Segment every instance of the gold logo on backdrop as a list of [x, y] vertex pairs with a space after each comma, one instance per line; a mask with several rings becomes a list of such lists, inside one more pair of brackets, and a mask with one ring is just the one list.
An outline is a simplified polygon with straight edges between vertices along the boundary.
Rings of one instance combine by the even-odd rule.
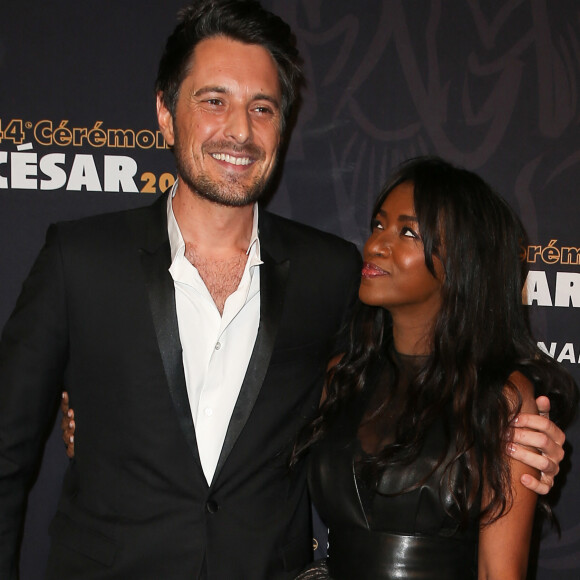
[[537, 245], [532, 245], [522, 248], [524, 254], [523, 257], [528, 263], [533, 264], [540, 263], [554, 265], [552, 264], [580, 265], [580, 248], [571, 246], [563, 246], [559, 247], [557, 244], [558, 239], [551, 239], [547, 246]]
[[[72, 127], [67, 119], [57, 123], [46, 119], [34, 123], [20, 119], [0, 120], [0, 144], [10, 143], [16, 147], [16, 151], [0, 151], [0, 190], [5, 189], [89, 191], [158, 193], [172, 187], [176, 177], [170, 172], [164, 172], [159, 175], [150, 171], [139, 171], [137, 160], [132, 157], [132, 150], [158, 150], [169, 149], [160, 131], [106, 128], [101, 120], [88, 127]], [[86, 148], [99, 149], [114, 149], [114, 155], [107, 151], [100, 153], [86, 153]], [[51, 147], [53, 151], [37, 153], [34, 146]], [[85, 151], [70, 152], [70, 148], [85, 147]], [[57, 149], [64, 148], [66, 153]]]
[[140, 130], [117, 128], [108, 128], [103, 126], [103, 121], [96, 121], [92, 127], [71, 127], [68, 120], [62, 120], [58, 123], [45, 119], [34, 123], [20, 119], [13, 119], [5, 122], [0, 118], [0, 142], [10, 142], [17, 146], [32, 140], [39, 145], [44, 146], [76, 147], [142, 149], [170, 149], [159, 130], [154, 131], [147, 129]]

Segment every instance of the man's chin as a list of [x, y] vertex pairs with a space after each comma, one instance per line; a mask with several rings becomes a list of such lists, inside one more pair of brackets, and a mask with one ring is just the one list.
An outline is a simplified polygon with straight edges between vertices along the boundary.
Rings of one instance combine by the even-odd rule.
[[244, 207], [253, 204], [263, 197], [263, 188], [258, 191], [229, 192], [211, 190], [200, 188], [193, 188], [192, 190], [200, 197], [216, 204], [228, 207]]
[[217, 205], [234, 208], [245, 207], [249, 205], [253, 205], [261, 196], [253, 198], [243, 197], [237, 198], [221, 197], [206, 195], [198, 194], [203, 198]]
[[228, 207], [244, 207], [253, 204], [263, 197], [266, 188], [263, 183], [246, 186], [230, 184], [219, 187], [215, 182], [207, 182], [203, 180], [196, 180], [192, 181], [182, 178], [189, 187], [191, 191], [195, 193], [200, 197], [216, 204]]

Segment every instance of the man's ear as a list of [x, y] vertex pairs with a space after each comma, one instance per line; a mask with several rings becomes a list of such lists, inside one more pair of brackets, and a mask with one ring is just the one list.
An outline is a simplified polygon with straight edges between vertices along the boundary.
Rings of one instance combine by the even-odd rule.
[[163, 101], [163, 93], [159, 92], [157, 95], [157, 117], [160, 130], [166, 142], [170, 147], [174, 145], [175, 140], [174, 135], [173, 118], [171, 113]]

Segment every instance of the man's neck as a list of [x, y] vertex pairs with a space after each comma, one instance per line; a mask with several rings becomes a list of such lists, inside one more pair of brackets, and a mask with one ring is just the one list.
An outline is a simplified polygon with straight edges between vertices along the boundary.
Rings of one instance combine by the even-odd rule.
[[179, 182], [172, 204], [174, 214], [185, 244], [185, 257], [195, 266], [212, 297], [220, 314], [223, 315], [226, 300], [238, 287], [244, 271], [247, 259], [247, 251], [251, 238], [253, 226], [253, 204], [240, 207], [223, 206], [205, 199], [183, 187]]
[[187, 246], [194, 247], [197, 254], [207, 259], [227, 259], [241, 252], [245, 253], [250, 243], [253, 225], [253, 204], [240, 207], [230, 207], [210, 201], [190, 191], [180, 182], [172, 202], [173, 211], [181, 233]]

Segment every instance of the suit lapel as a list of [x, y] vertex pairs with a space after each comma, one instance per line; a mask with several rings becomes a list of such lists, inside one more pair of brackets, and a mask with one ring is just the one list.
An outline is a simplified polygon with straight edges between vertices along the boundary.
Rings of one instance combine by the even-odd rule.
[[187, 393], [176, 309], [174, 284], [169, 269], [171, 261], [171, 253], [167, 230], [166, 205], [168, 195], [164, 195], [148, 209], [151, 213], [134, 214], [133, 229], [141, 241], [140, 256], [148, 293], [150, 309], [165, 373], [171, 397], [177, 413], [179, 423], [189, 446], [201, 471], [201, 466], [191, 411]]
[[263, 263], [260, 267], [260, 320], [258, 332], [247, 370], [233, 411], [217, 465], [213, 480], [215, 482], [248, 419], [253, 408], [263, 383], [269, 364], [278, 330], [285, 299], [286, 287], [290, 266], [290, 261], [281, 256], [281, 252], [277, 251], [279, 246], [275, 237], [275, 232], [270, 233], [267, 227], [267, 217], [262, 209], [260, 215], [260, 235], [261, 257]]

